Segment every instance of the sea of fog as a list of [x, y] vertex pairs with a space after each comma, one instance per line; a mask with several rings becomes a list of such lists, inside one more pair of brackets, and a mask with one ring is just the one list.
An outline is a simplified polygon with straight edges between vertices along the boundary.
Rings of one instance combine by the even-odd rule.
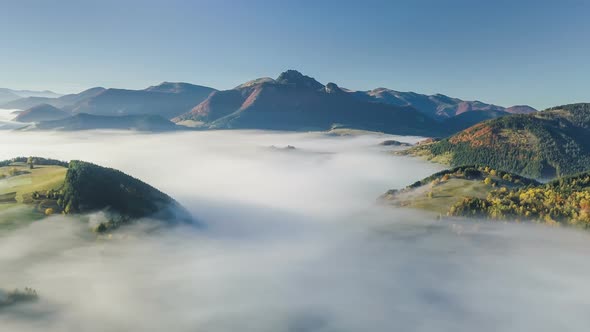
[[14, 121], [13, 120], [18, 114], [18, 112], [22, 112], [21, 110], [13, 109], [0, 109], [0, 130], [8, 130], [21, 128], [27, 125], [27, 124], [22, 123]]
[[[193, 214], [200, 225], [152, 231], [140, 225], [119, 230], [111, 239], [97, 239], [87, 231], [89, 226], [72, 217], [55, 216], [19, 229], [0, 233], [0, 289], [31, 287], [39, 291], [39, 302], [0, 309], [0, 331], [257, 331], [327, 331], [589, 331], [590, 269], [588, 264], [590, 236], [587, 232], [525, 224], [466, 221], [441, 221], [420, 212], [379, 206], [375, 199], [390, 188], [400, 188], [441, 169], [438, 165], [411, 158], [394, 156], [377, 143], [390, 138], [413, 143], [420, 138], [373, 135], [339, 137], [313, 133], [287, 133], [252, 131], [220, 131], [161, 134], [135, 134], [127, 132], [105, 132], [41, 133], [0, 131], [0, 160], [31, 155], [67, 160], [80, 159], [123, 170], [173, 196]], [[281, 149], [288, 145], [297, 147], [293, 150]]]

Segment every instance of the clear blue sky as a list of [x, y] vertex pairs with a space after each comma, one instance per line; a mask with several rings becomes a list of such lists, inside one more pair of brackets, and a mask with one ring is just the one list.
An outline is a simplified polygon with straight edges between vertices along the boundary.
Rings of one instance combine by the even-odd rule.
[[223, 1], [183, 1], [177, 0], [103, 1], [46, 1], [9, 0], [0, 2], [0, 26], [2, 33], [0, 52], [0, 87], [50, 89], [60, 92], [75, 92], [93, 86], [141, 88], [164, 81], [184, 81], [224, 89], [233, 87], [247, 80], [263, 76], [275, 77], [284, 69], [297, 69], [325, 83], [331, 81], [348, 88], [363, 90], [382, 86], [398, 90], [426, 93], [442, 93], [465, 99], [476, 99], [501, 105], [528, 104], [538, 108], [572, 102], [590, 101], [590, 1], [465, 0], [349, 1], [294, 0], [290, 1]]

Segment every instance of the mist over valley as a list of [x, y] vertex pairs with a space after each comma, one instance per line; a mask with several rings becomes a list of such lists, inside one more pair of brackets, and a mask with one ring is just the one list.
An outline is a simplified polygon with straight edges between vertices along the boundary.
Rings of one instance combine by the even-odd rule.
[[588, 233], [533, 224], [492, 223], [468, 220], [438, 220], [437, 215], [417, 210], [384, 206], [376, 199], [390, 188], [400, 188], [442, 169], [440, 165], [389, 153], [396, 148], [379, 144], [387, 139], [415, 143], [422, 138], [373, 134], [338, 136], [315, 133], [291, 133], [252, 131], [221, 131], [144, 134], [125, 132], [89, 131], [68, 133], [2, 132], [0, 138], [6, 148], [0, 152], [0, 160], [20, 155], [49, 156], [62, 160], [80, 159], [121, 170], [171, 195], [193, 215], [200, 225], [157, 227], [158, 220], [142, 222], [100, 236], [92, 233], [89, 226], [106, 217], [100, 213], [84, 216], [56, 215], [0, 234], [0, 283], [3, 289], [30, 287], [39, 293], [39, 300], [0, 309], [0, 324], [11, 331], [118, 330], [160, 330], [173, 325], [175, 331], [229, 331], [239, 329], [249, 331], [382, 331], [395, 327], [417, 331], [446, 330], [516, 331], [524, 329], [576, 331], [590, 323], [583, 312], [590, 269], [585, 268]]

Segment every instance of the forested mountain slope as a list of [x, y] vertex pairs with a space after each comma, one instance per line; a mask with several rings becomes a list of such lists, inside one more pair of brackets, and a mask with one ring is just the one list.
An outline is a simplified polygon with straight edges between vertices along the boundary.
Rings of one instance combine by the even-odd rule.
[[418, 146], [403, 152], [411, 155], [424, 156], [432, 160], [455, 166], [474, 164], [481, 164], [531, 177], [551, 177], [569, 175], [590, 170], [590, 103], [580, 103], [554, 107], [540, 112], [523, 115], [512, 115], [479, 123], [450, 137], [434, 143]]

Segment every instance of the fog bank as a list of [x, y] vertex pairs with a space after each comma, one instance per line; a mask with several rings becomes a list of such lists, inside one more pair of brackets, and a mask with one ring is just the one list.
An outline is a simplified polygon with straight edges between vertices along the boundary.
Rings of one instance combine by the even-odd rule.
[[[14, 231], [0, 233], [0, 288], [31, 287], [39, 292], [40, 302], [0, 309], [0, 326], [8, 331], [464, 331], [587, 331], [590, 325], [586, 304], [590, 294], [590, 269], [587, 265], [589, 234], [578, 231], [523, 224], [436, 221], [433, 217], [419, 212], [376, 206], [376, 198], [390, 188], [400, 188], [441, 169], [439, 165], [392, 155], [378, 143], [386, 139], [415, 142], [419, 139], [367, 134], [359, 137], [329, 137], [312, 133], [274, 133], [254, 131], [195, 132], [149, 135], [109, 132], [47, 133], [0, 133], [0, 159], [32, 155], [68, 160], [80, 159], [120, 169], [153, 185], [181, 201], [205, 227], [183, 227], [149, 232], [142, 226], [124, 228], [110, 239], [88, 234], [87, 225], [72, 217], [55, 216]], [[270, 149], [271, 144], [277, 147], [296, 146], [296, 150]]]

